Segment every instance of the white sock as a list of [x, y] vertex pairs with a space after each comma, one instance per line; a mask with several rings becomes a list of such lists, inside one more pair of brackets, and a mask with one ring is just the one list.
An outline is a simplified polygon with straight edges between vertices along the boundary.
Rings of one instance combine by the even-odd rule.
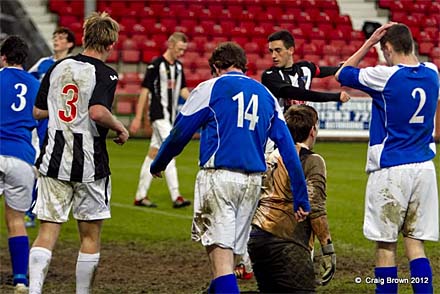
[[43, 284], [49, 267], [52, 255], [51, 251], [45, 248], [41, 247], [33, 247], [30, 249], [29, 264], [29, 294], [38, 294], [42, 293]]
[[178, 177], [177, 172], [176, 163], [175, 159], [172, 159], [168, 165], [165, 170], [165, 176], [169, 190], [172, 200], [173, 201], [175, 201], [180, 194], [179, 189]]
[[100, 253], [90, 254], [79, 252], [77, 260], [76, 269], [76, 294], [88, 294], [91, 292], [91, 288], [94, 280], [95, 274], [99, 261], [100, 257]]
[[136, 200], [140, 200], [146, 197], [147, 193], [152, 181], [153, 177], [150, 172], [150, 167], [153, 160], [147, 155], [142, 165], [140, 174], [138, 186], [135, 198]]

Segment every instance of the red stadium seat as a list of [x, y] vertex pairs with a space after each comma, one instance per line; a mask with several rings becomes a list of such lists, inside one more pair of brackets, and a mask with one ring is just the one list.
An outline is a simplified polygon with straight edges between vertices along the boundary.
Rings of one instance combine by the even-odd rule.
[[131, 49], [121, 50], [121, 58], [124, 63], [139, 63], [141, 59], [140, 52], [139, 50]]
[[[328, 81], [327, 79], [319, 78], [315, 78], [312, 80], [311, 89], [317, 91], [322, 91], [327, 89]], [[325, 65], [320, 65], [323, 66]]]
[[[134, 113], [134, 105], [132, 101], [126, 100], [118, 99], [116, 105], [116, 113], [120, 115], [129, 115]], [[123, 89], [123, 93], [125, 93], [125, 89]]]
[[246, 54], [252, 54], [257, 53], [255, 54], [260, 54], [261, 51], [259, 45], [254, 42], [248, 42], [244, 45], [243, 49], [245, 50]]
[[109, 63], [117, 63], [119, 60], [119, 52], [116, 48], [112, 50], [106, 61]]
[[273, 62], [272, 59], [267, 56], [266, 57], [258, 59], [256, 62], [257, 69], [260, 70], [265, 70], [273, 66]]
[[318, 64], [321, 58], [321, 56], [316, 54], [304, 54], [303, 56], [303, 60], [309, 61], [314, 63], [317, 64]]
[[428, 55], [432, 58], [430, 59], [440, 58], [440, 47], [436, 47], [432, 48], [430, 54]]
[[418, 50], [420, 55], [426, 55], [430, 54], [434, 47], [434, 43], [433, 43], [429, 41], [427, 42], [423, 42], [419, 43]]
[[339, 56], [340, 54], [340, 49], [333, 46], [329, 44], [327, 44], [323, 46], [322, 51], [323, 56], [328, 56], [330, 55], [335, 56]]
[[130, 38], [129, 38], [122, 42], [122, 43], [120, 48], [124, 50], [135, 50], [139, 49], [138, 47], [138, 43], [134, 40]]
[[140, 84], [142, 81], [140, 74], [137, 72], [127, 72], [119, 75], [119, 82], [123, 85], [125, 86], [127, 84]]
[[159, 50], [155, 49], [149, 49], [151, 50], [146, 50], [142, 51], [142, 62], [145, 63], [149, 63], [155, 58], [161, 55], [161, 52]]

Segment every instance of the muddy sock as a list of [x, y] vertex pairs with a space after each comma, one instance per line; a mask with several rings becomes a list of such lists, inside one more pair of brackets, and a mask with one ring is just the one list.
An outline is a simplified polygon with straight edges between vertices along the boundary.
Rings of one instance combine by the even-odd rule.
[[29, 293], [42, 293], [43, 284], [50, 264], [52, 253], [51, 251], [45, 248], [41, 247], [34, 247], [30, 249], [29, 264]]
[[99, 261], [100, 257], [100, 253], [90, 254], [79, 252], [77, 261], [76, 270], [76, 294], [86, 294], [90, 293], [93, 283], [96, 271]]
[[413, 290], [414, 294], [423, 293], [433, 293], [432, 276], [432, 270], [428, 258], [418, 258], [410, 261], [411, 283]]
[[178, 196], [180, 196], [178, 179], [177, 170], [175, 162], [177, 162], [173, 158], [167, 166], [164, 172], [168, 187], [172, 200], [172, 202], [176, 200]]

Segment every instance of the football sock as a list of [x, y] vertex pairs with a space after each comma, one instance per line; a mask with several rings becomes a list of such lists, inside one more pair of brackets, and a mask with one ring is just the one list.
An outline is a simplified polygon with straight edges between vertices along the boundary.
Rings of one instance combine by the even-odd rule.
[[411, 283], [413, 290], [414, 294], [423, 293], [433, 293], [432, 275], [432, 271], [429, 260], [426, 258], [418, 258], [411, 261], [410, 262]]
[[29, 264], [29, 293], [42, 293], [43, 284], [49, 267], [52, 255], [51, 251], [45, 248], [41, 247], [34, 247], [30, 249]]
[[209, 289], [209, 293], [230, 293], [232, 294], [239, 293], [239, 290], [236, 278], [234, 274], [228, 274], [230, 275], [226, 275], [215, 278], [217, 279], [212, 280]]
[[28, 236], [16, 236], [8, 239], [10, 256], [11, 260], [13, 275], [13, 284], [21, 283], [27, 285], [28, 283], [27, 275], [28, 271], [29, 253], [29, 241]]
[[388, 283], [386, 278], [390, 278], [397, 279], [397, 267], [395, 266], [393, 267], [376, 267], [375, 270], [375, 278], [379, 280], [379, 281], [376, 285], [376, 292], [377, 294], [382, 293], [397, 293], [398, 289], [398, 285], [397, 282], [392, 282]]
[[79, 252], [77, 260], [76, 269], [76, 294], [86, 294], [90, 293], [93, 283], [96, 271], [99, 261], [100, 257], [100, 253], [90, 254]]
[[149, 188], [151, 184], [153, 177], [150, 172], [150, 167], [153, 160], [147, 155], [142, 165], [140, 174], [138, 186], [135, 198], [136, 200], [140, 200], [144, 198], [147, 194]]
[[177, 172], [176, 163], [175, 159], [172, 159], [168, 165], [165, 170], [165, 176], [169, 190], [172, 200], [173, 201], [175, 201], [180, 194], [179, 189], [178, 177]]

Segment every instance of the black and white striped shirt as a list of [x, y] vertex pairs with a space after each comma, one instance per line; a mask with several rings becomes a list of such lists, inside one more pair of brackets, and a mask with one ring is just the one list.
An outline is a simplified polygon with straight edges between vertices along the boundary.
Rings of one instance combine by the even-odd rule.
[[49, 118], [48, 129], [44, 145], [36, 164], [42, 174], [51, 177], [66, 181], [81, 182], [91, 182], [110, 175], [109, 161], [106, 146], [106, 136], [109, 130], [96, 124], [89, 116], [89, 107], [93, 105], [102, 105], [111, 110], [118, 78], [118, 73], [98, 59], [79, 54], [59, 61], [50, 69], [43, 79], [37, 98], [35, 106], [40, 109], [49, 111]]
[[150, 122], [152, 122], [158, 119], [166, 119], [173, 123], [176, 117], [178, 100], [179, 98], [181, 89], [186, 87], [186, 83], [182, 63], [176, 60], [174, 64], [170, 64], [162, 55], [154, 60], [148, 65], [142, 87], [146, 88], [151, 92], [149, 107]]

